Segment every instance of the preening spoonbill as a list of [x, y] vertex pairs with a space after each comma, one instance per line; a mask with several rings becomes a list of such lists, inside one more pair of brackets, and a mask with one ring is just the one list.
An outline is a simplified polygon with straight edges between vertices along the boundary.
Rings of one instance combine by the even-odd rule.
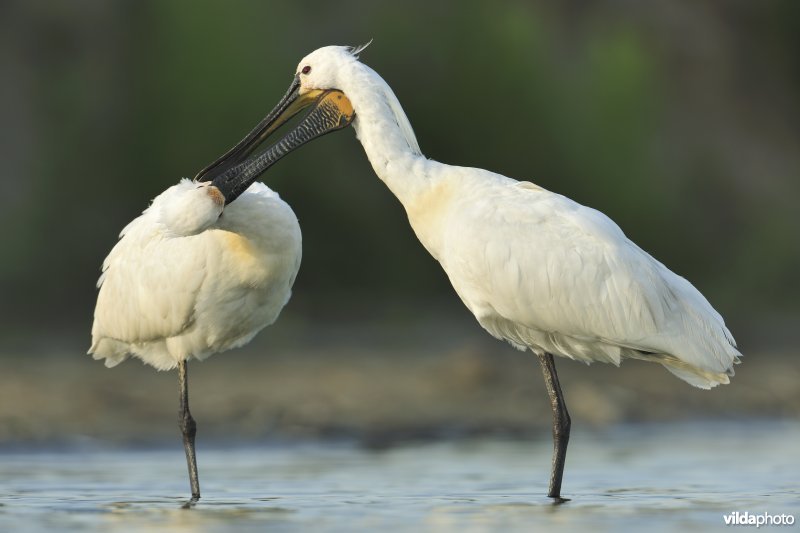
[[[254, 180], [276, 160], [281, 151], [348, 124], [353, 114], [342, 94], [314, 93], [317, 106], [298, 127], [295, 134], [250, 160], [246, 158], [279, 122], [269, 116], [231, 150], [196, 176], [195, 180], [184, 179], [155, 198], [149, 207], [121, 231], [120, 239], [103, 263], [89, 353], [111, 368], [132, 355], [160, 370], [179, 369], [179, 419], [188, 465], [192, 497], [187, 506], [198, 501], [200, 494], [194, 443], [197, 429], [188, 404], [187, 361], [191, 358], [202, 360], [213, 354], [247, 344], [260, 330], [274, 322], [289, 298], [301, 262], [301, 232], [295, 213], [275, 192]], [[340, 113], [333, 99], [351, 114]]]
[[722, 318], [696, 288], [638, 247], [605, 215], [527, 181], [518, 181], [486, 170], [446, 165], [426, 158], [421, 152], [408, 119], [392, 90], [376, 72], [358, 60], [359, 49], [332, 46], [318, 49], [301, 60], [289, 90], [277, 106], [275, 121], [284, 120], [320, 91], [336, 89], [347, 95], [355, 112], [354, 127], [376, 174], [399, 199], [419, 240], [444, 269], [459, 297], [489, 333], [521, 350], [531, 350], [540, 360], [553, 413], [554, 450], [548, 496], [561, 502], [561, 483], [570, 429], [570, 420], [554, 365], [554, 354], [587, 363], [596, 361], [617, 364], [627, 358], [656, 362], [691, 385], [706, 389], [728, 382], [740, 354]]

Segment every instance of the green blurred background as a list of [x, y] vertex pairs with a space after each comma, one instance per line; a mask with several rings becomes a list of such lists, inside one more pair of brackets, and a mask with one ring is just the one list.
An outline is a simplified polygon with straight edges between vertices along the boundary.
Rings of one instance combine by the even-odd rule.
[[[2, 141], [0, 363], [3, 368], [0, 440], [56, 438], [64, 433], [106, 437], [112, 415], [153, 400], [153, 412], [125, 412], [130, 427], [172, 417], [172, 375], [153, 373], [132, 362], [110, 372], [86, 357], [99, 267], [121, 228], [166, 187], [202, 168], [245, 134], [283, 94], [301, 56], [322, 45], [374, 42], [361, 57], [387, 80], [401, 100], [426, 156], [448, 163], [487, 168], [515, 178], [529, 180], [607, 213], [638, 244], [698, 287], [726, 319], [747, 357], [732, 385], [709, 394], [690, 389], [657, 367], [630, 362], [618, 370], [561, 363], [594, 407], [615, 397], [605, 418], [588, 409], [584, 418], [602, 422], [656, 418], [666, 396], [676, 396], [681, 409], [714, 415], [800, 415], [796, 351], [800, 313], [800, 208], [800, 3], [793, 0], [533, 2], [314, 2], [84, 1], [67, 2], [5, 2], [0, 7]], [[199, 386], [218, 387], [207, 408], [237, 399], [217, 417], [260, 434], [278, 428], [411, 427], [427, 416], [426, 406], [451, 406], [425, 427], [524, 428], [548, 421], [535, 360], [489, 339], [462, 307], [439, 267], [417, 242], [397, 201], [374, 175], [351, 129], [322, 139], [287, 158], [262, 178], [296, 210], [304, 232], [304, 258], [292, 300], [279, 321], [239, 356], [217, 358], [197, 367]], [[54, 397], [42, 398], [20, 412], [19, 397], [45, 390], [72, 399], [50, 414]], [[477, 423], [478, 404], [489, 411]]]

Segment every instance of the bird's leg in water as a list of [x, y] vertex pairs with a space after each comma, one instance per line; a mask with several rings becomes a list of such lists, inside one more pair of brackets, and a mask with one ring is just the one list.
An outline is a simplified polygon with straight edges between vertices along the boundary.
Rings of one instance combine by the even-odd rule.
[[192, 495], [191, 499], [184, 507], [190, 507], [198, 501], [200, 497], [200, 493], [195, 450], [196, 423], [191, 414], [189, 408], [187, 372], [186, 360], [178, 362], [180, 407], [179, 414], [179, 424], [182, 434], [187, 461]]
[[540, 361], [553, 413], [553, 429], [554, 451], [552, 461], [552, 467], [549, 485], [548, 497], [553, 498], [557, 504], [569, 500], [561, 497], [560, 493], [571, 424], [570, 417], [564, 400], [552, 355], [547, 353], [538, 356]]

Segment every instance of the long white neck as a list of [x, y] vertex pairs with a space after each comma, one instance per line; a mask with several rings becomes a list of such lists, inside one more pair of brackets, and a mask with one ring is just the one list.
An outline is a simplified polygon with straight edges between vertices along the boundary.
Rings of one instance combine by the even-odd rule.
[[347, 86], [340, 87], [350, 99], [356, 112], [355, 130], [377, 175], [407, 208], [414, 199], [431, 185], [430, 162], [422, 155], [410, 124], [399, 102], [388, 84], [374, 71], [363, 63], [355, 62], [351, 66]]

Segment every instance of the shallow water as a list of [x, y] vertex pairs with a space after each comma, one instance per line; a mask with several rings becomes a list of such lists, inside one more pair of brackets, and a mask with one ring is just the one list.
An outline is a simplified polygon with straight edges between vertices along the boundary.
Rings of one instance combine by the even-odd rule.
[[180, 509], [188, 491], [185, 462], [179, 442], [171, 449], [111, 450], [84, 446], [69, 451], [32, 453], [0, 452], [0, 531], [44, 530], [137, 531], [152, 529], [162, 531], [344, 531], [389, 529], [393, 531], [586, 531], [650, 530], [655, 531], [725, 529], [722, 515], [735, 511], [776, 514], [789, 513], [800, 519], [800, 422], [718, 422], [625, 426], [599, 432], [574, 431], [567, 461], [563, 494], [573, 500], [557, 507], [544, 498], [552, 444], [545, 439], [533, 442], [493, 439], [408, 445], [377, 452], [346, 444], [299, 444], [217, 447], [197, 443], [203, 498], [193, 510]]

